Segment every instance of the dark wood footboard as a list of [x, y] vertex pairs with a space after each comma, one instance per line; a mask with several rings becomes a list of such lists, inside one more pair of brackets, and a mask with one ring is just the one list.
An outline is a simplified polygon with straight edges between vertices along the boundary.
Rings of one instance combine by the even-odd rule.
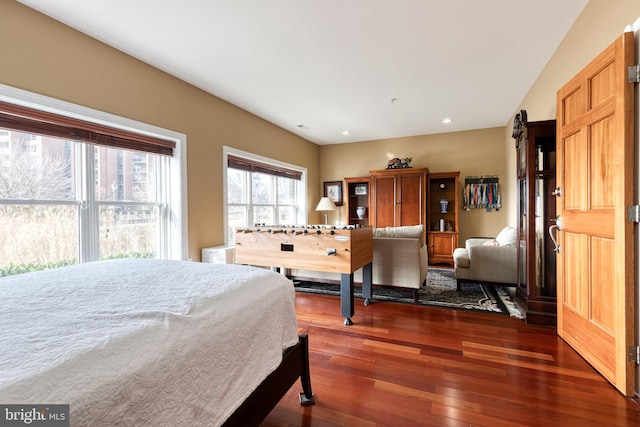
[[297, 380], [301, 379], [303, 391], [300, 395], [300, 404], [305, 405], [310, 405], [315, 403], [310, 381], [309, 367], [308, 334], [300, 334], [298, 344], [284, 351], [282, 362], [257, 388], [225, 422], [223, 426], [258, 426], [266, 417]]

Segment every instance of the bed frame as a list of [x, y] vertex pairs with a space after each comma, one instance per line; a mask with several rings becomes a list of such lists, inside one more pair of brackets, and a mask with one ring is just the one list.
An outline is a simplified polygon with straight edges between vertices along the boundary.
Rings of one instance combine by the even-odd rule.
[[262, 422], [296, 381], [300, 377], [303, 390], [299, 395], [301, 405], [312, 405], [316, 403], [312, 392], [310, 380], [309, 365], [308, 334], [300, 334], [298, 343], [284, 351], [282, 362], [249, 396], [224, 423], [224, 427], [237, 426], [257, 426]]

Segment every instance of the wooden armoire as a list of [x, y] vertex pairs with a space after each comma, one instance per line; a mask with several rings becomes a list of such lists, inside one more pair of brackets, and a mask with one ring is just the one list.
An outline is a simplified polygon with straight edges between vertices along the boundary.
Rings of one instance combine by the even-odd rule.
[[396, 169], [374, 170], [370, 171], [370, 186], [371, 190], [369, 224], [375, 228], [424, 224], [426, 237], [427, 226], [426, 217], [427, 207], [426, 203], [427, 193], [426, 189], [428, 168], [405, 168], [403, 169]]

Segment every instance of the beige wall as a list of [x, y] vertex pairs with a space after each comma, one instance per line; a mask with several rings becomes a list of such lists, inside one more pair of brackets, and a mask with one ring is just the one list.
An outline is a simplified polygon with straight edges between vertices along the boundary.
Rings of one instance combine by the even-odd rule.
[[[389, 139], [348, 144], [340, 144], [321, 146], [320, 151], [321, 168], [320, 173], [322, 181], [331, 181], [340, 180], [346, 177], [367, 176], [370, 170], [385, 169], [388, 160], [395, 157], [412, 157], [412, 167], [427, 167], [432, 172], [460, 171], [461, 186], [465, 176], [490, 175], [499, 175], [501, 184], [506, 177], [503, 128], [488, 129]], [[495, 236], [506, 224], [507, 214], [505, 208], [498, 211], [488, 212], [484, 210], [460, 211], [460, 243], [464, 244], [466, 238], [472, 236]], [[330, 214], [330, 222], [334, 223], [346, 220], [344, 205], [338, 212]]]
[[[528, 120], [532, 121], [552, 119], [556, 119], [556, 94], [559, 89], [596, 56], [622, 34], [626, 26], [634, 23], [640, 15], [640, 0], [591, 0], [568, 33], [559, 47], [541, 73], [535, 83], [510, 120], [506, 125], [504, 135], [507, 158], [515, 158], [515, 146], [514, 141], [511, 137], [513, 116], [521, 109], [527, 110]], [[503, 188], [510, 201], [515, 197], [515, 161], [507, 163], [509, 181], [509, 185]], [[516, 213], [515, 208], [509, 210], [510, 216], [509, 221], [515, 223]]]
[[[223, 208], [222, 146], [226, 145], [308, 168], [309, 205], [316, 203], [320, 193], [318, 157], [318, 146], [288, 132], [126, 55], [24, 6], [12, 0], [0, 0], [0, 83], [128, 118], [182, 133], [187, 135], [189, 257], [200, 261], [200, 248], [224, 243]], [[307, 208], [315, 218], [315, 206]]]
[[[222, 194], [222, 146], [226, 145], [308, 168], [309, 222], [318, 222], [322, 218], [313, 210], [322, 192], [322, 182], [367, 174], [370, 169], [384, 169], [388, 158], [411, 156], [415, 167], [427, 167], [433, 172], [460, 171], [462, 180], [466, 175], [499, 174], [504, 208], [498, 212], [473, 211], [460, 213], [461, 243], [468, 236], [496, 234], [503, 225], [515, 225], [515, 151], [511, 133], [511, 119], [501, 128], [400, 138], [341, 145], [319, 146], [311, 143], [61, 24], [11, 0], [0, 0], [0, 48], [3, 64], [0, 68], [0, 83], [140, 121], [186, 134], [188, 141], [189, 257], [200, 260], [200, 247], [221, 244], [224, 240]], [[522, 108], [527, 109], [530, 121], [555, 118], [555, 94], [558, 88], [606, 46], [640, 15], [640, 0], [591, 0], [516, 112]], [[344, 221], [344, 210], [332, 215], [331, 222]]]

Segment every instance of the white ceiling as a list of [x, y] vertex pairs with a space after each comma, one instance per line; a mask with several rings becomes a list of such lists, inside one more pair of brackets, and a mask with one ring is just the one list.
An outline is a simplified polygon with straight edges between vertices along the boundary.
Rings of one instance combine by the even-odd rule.
[[[506, 123], [589, 0], [179, 0], [19, 0], [24, 4], [317, 144], [332, 144], [502, 126]], [[445, 126], [441, 121], [447, 116], [455, 121]]]

